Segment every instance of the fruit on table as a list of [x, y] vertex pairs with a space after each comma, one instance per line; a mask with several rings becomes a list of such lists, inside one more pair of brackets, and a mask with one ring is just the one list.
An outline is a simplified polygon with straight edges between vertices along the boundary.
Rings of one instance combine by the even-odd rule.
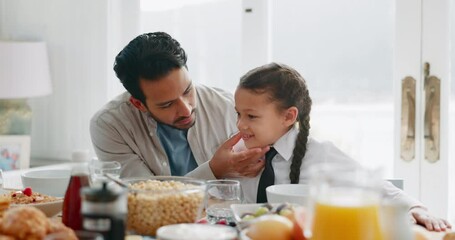
[[276, 214], [284, 216], [288, 216], [292, 214], [293, 214], [293, 207], [287, 203], [284, 203], [274, 208], [269, 204], [265, 204], [256, 209], [254, 212], [250, 213], [244, 213], [241, 217], [242, 220], [245, 221], [251, 220], [264, 215], [272, 214]]
[[22, 193], [25, 195], [30, 197], [32, 194], [32, 189], [30, 187], [26, 187], [23, 191], [22, 189]]
[[254, 217], [258, 217], [268, 213], [269, 211], [270, 210], [266, 207], [259, 207], [255, 212], [253, 215]]
[[195, 223], [203, 224], [207, 224], [208, 223], [207, 219], [204, 218], [199, 220]]
[[248, 229], [247, 236], [253, 240], [293, 240], [293, 225], [292, 221], [285, 217], [278, 215], [264, 215], [255, 219]]

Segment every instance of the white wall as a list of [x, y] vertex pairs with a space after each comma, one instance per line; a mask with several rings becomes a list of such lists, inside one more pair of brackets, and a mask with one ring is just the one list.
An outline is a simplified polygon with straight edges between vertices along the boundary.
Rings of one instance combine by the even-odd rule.
[[233, 92], [239, 82], [240, 76], [244, 74], [242, 67], [242, 0], [219, 0], [190, 4], [181, 7], [162, 11], [145, 11], [141, 13], [141, 31], [146, 32], [163, 31], [168, 33], [180, 42], [188, 55], [188, 66], [191, 78], [194, 82], [224, 89]]
[[31, 154], [32, 158], [59, 159], [69, 159], [73, 150], [78, 149], [92, 149], [89, 133], [89, 121], [91, 117], [100, 107], [121, 90], [121, 86], [114, 74], [112, 68], [115, 55], [124, 45], [126, 41], [138, 34], [138, 25], [136, 21], [139, 7], [139, 1], [128, 1], [128, 6], [122, 4], [121, 0], [110, 1], [106, 0], [93, 1], [89, 0], [0, 0], [1, 13], [0, 24], [0, 40], [42, 40], [48, 43], [48, 47], [53, 87], [53, 93], [48, 96], [33, 99], [29, 101], [33, 111]]

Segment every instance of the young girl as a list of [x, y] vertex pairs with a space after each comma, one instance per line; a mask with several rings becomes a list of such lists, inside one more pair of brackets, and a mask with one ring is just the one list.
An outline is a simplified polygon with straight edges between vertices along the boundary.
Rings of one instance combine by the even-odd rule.
[[[319, 142], [309, 137], [310, 121], [310, 113], [312, 102], [305, 81], [297, 71], [283, 64], [272, 63], [253, 69], [242, 77], [235, 93], [235, 107], [238, 114], [237, 126], [242, 136], [242, 140], [247, 148], [271, 146], [271, 150], [266, 155], [266, 165], [262, 173], [254, 178], [241, 178], [245, 202], [267, 202], [265, 190], [268, 185], [291, 183], [295, 184], [307, 181], [309, 176], [307, 171], [311, 165], [322, 162], [333, 163], [340, 163], [355, 166], [359, 164], [342, 152], [332, 144], [328, 142]], [[386, 197], [405, 202], [409, 205], [411, 215], [417, 223], [424, 225], [430, 230], [444, 230], [451, 226], [448, 222], [430, 215], [420, 202], [410, 197], [385, 180], [383, 190]], [[270, 156], [271, 160], [267, 160], [269, 153], [276, 151], [276, 155]]]
[[[297, 71], [285, 65], [272, 63], [252, 70], [242, 77], [235, 93], [235, 107], [238, 114], [237, 126], [242, 135], [242, 139], [246, 148], [272, 146], [277, 152], [271, 162], [274, 177], [266, 176], [272, 182], [267, 185], [290, 183], [297, 183], [306, 181], [308, 176], [304, 172], [308, 165], [316, 162], [329, 161], [344, 161], [356, 164], [351, 159], [329, 143], [319, 143], [309, 137], [310, 121], [310, 113], [312, 102], [305, 81]], [[246, 202], [266, 202], [265, 190], [259, 185], [261, 174], [253, 179], [241, 179]], [[268, 171], [267, 166], [268, 162], [266, 159], [266, 167], [264, 172]], [[257, 187], [259, 191], [254, 191]]]

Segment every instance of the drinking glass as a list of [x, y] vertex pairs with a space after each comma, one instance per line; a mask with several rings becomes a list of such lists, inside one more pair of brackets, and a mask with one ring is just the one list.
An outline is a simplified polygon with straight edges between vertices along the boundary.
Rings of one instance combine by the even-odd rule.
[[308, 208], [310, 216], [308, 223], [309, 226], [305, 227], [305, 237], [311, 237], [312, 240], [329, 239], [372, 240], [383, 239], [380, 218], [381, 186], [382, 180], [378, 171], [374, 171], [355, 166], [335, 164], [331, 164], [322, 164], [314, 166], [310, 169], [310, 199]]
[[232, 211], [230, 207], [231, 204], [238, 204], [243, 202], [243, 197], [240, 182], [236, 180], [207, 180], [206, 196], [206, 200], [205, 205], [207, 221], [210, 223], [217, 223], [224, 220], [228, 224], [233, 224], [235, 221]]
[[119, 178], [120, 177], [121, 169], [121, 165], [119, 162], [115, 161], [102, 161], [94, 159], [90, 162], [89, 167], [91, 182], [93, 185], [97, 185], [103, 182], [109, 182], [110, 180], [103, 175], [106, 173], [110, 175], [115, 178]]

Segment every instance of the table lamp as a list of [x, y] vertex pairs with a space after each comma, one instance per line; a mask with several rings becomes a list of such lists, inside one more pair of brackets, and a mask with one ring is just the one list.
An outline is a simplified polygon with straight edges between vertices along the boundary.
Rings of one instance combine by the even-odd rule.
[[31, 121], [32, 113], [31, 109], [27, 103], [28, 98], [47, 95], [52, 92], [48, 57], [46, 45], [44, 42], [8, 41], [0, 41], [0, 135], [30, 135], [31, 129]]

